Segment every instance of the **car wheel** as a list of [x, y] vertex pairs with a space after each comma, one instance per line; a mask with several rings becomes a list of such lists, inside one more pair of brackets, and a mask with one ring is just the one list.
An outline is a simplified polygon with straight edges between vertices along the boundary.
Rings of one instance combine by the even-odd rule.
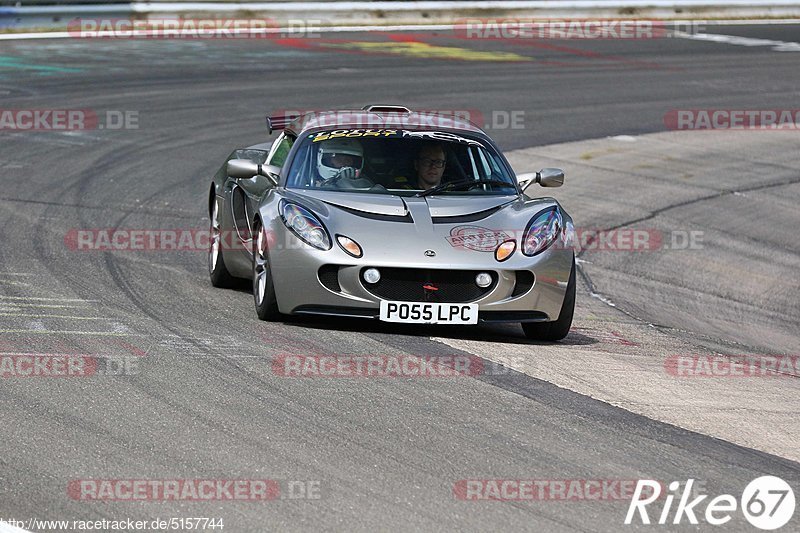
[[267, 258], [267, 240], [260, 224], [256, 223], [253, 229], [253, 291], [256, 311], [258, 316], [261, 320], [272, 321], [280, 320], [282, 316], [278, 308], [271, 271]]
[[208, 257], [208, 265], [211, 284], [215, 287], [222, 288], [231, 288], [234, 284], [234, 279], [225, 266], [223, 255], [223, 241], [219, 218], [219, 200], [215, 198], [211, 214], [210, 229], [210, 239]]
[[576, 271], [575, 260], [573, 259], [571, 272], [563, 304], [557, 320], [549, 322], [539, 323], [522, 323], [522, 327], [527, 338], [534, 340], [547, 341], [557, 341], [566, 337], [571, 327], [574, 311], [576, 292]]

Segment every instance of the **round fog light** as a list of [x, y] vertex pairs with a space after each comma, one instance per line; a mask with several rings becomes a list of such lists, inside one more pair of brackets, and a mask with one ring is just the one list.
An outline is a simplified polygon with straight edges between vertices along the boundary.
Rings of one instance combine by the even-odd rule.
[[491, 285], [492, 281], [492, 278], [490, 274], [485, 272], [483, 272], [476, 275], [475, 281], [478, 286], [482, 288], [485, 288]]
[[375, 284], [380, 280], [381, 276], [379, 270], [375, 268], [370, 268], [365, 270], [363, 275], [366, 282], [371, 284]]

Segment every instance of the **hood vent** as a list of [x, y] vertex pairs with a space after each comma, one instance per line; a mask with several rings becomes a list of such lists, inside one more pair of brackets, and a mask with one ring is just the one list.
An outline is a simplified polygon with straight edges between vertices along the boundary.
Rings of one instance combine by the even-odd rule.
[[502, 208], [504, 206], [498, 206], [482, 211], [465, 215], [441, 217], [432, 217], [433, 224], [458, 224], [474, 222], [481, 220], [490, 216]]
[[339, 209], [353, 215], [372, 220], [383, 221], [406, 223], [414, 223], [410, 213], [406, 213], [404, 216], [373, 213], [362, 211], [338, 205], [332, 204]]

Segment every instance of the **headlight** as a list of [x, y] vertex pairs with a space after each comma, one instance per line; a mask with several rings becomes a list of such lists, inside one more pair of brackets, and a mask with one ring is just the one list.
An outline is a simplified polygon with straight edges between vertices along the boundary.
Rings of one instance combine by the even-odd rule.
[[319, 219], [310, 211], [299, 205], [282, 199], [279, 206], [279, 212], [284, 223], [288, 229], [304, 242], [315, 248], [323, 250], [328, 250], [332, 247], [330, 237], [326, 229]]
[[522, 250], [524, 255], [529, 256], [537, 255], [549, 247], [558, 237], [563, 224], [562, 217], [558, 208], [551, 208], [539, 214], [531, 220], [526, 228], [523, 238]]

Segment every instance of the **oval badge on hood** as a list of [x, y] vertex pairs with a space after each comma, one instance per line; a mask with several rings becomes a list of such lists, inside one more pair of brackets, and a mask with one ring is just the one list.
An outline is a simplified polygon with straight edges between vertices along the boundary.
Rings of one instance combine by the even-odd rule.
[[504, 241], [511, 239], [509, 235], [504, 232], [483, 227], [471, 225], [461, 225], [451, 229], [450, 234], [447, 238], [448, 242], [455, 248], [463, 248], [475, 251], [486, 252], [492, 252]]

